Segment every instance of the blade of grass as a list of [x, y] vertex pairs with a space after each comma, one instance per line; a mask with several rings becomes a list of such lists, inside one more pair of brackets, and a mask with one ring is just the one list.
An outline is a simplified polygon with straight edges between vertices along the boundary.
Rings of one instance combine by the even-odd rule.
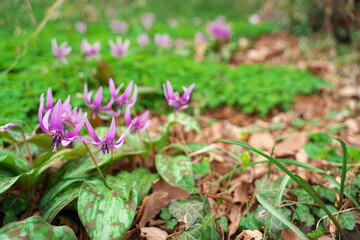
[[348, 156], [346, 144], [341, 139], [337, 138], [335, 138], [336, 140], [340, 142], [342, 148], [343, 158], [343, 166], [341, 172], [340, 192], [339, 208], [340, 210], [343, 204], [344, 191], [346, 178], [347, 168], [347, 154]]
[[286, 175], [285, 175], [279, 187], [279, 190], [274, 201], [274, 206], [279, 206], [281, 204], [281, 200], [285, 190], [287, 184], [290, 179], [290, 176]]
[[309, 184], [305, 184], [305, 181], [303, 181], [297, 176], [296, 176], [277, 160], [273, 158], [253, 147], [243, 142], [230, 140], [221, 139], [220, 142], [223, 142], [238, 145], [254, 152], [266, 158], [274, 164], [283, 171], [304, 189], [325, 212], [334, 224], [338, 230], [340, 234], [342, 239], [347, 240], [347, 238], [342, 229], [339, 223], [325, 205], [323, 201], [319, 198], [317, 194], [313, 189], [308, 186], [310, 186]]
[[256, 197], [259, 203], [270, 213], [282, 222], [288, 227], [295, 233], [300, 237], [305, 240], [306, 240], [310, 239], [303, 233], [292, 223], [288, 220], [287, 220], [285, 216], [282, 214], [269, 203], [263, 198], [262, 198], [260, 194], [256, 194]]

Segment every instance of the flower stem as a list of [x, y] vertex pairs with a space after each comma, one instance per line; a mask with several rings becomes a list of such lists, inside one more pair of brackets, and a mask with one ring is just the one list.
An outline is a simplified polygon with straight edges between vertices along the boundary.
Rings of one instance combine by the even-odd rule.
[[87, 150], [92, 160], [93, 161], [96, 168], [106, 187], [108, 187], [110, 190], [110, 188], [107, 184], [104, 176], [98, 165], [96, 160], [94, 156], [86, 143], [87, 142], [82, 141], [83, 144]]
[[24, 142], [25, 145], [28, 153], [30, 165], [31, 167], [35, 167], [34, 166], [33, 160], [30, 148], [28, 144], [28, 142], [26, 138], [25, 134], [22, 128], [20, 126], [20, 129]]

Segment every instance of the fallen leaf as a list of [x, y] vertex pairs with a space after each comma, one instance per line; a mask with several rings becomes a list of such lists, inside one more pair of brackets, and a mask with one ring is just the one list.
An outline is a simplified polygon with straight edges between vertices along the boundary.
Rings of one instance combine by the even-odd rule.
[[168, 184], [168, 183], [161, 179], [155, 181], [152, 189], [154, 193], [155, 192], [160, 191], [167, 192], [170, 200], [175, 199], [179, 199], [186, 198], [190, 196], [188, 192], [184, 190], [177, 187], [174, 187]]
[[293, 155], [299, 150], [300, 150], [307, 141], [307, 136], [305, 132], [298, 132], [292, 134], [287, 138], [283, 141], [275, 146], [275, 148], [274, 152], [277, 157], [282, 157], [286, 156]]
[[319, 238], [317, 239], [320, 240], [336, 240], [336, 239], [331, 237], [327, 235], [324, 235]]
[[249, 139], [249, 145], [260, 148], [264, 150], [271, 151], [275, 144], [275, 141], [272, 135], [265, 133], [254, 133], [256, 134], [252, 134]]
[[346, 86], [342, 88], [339, 91], [339, 95], [342, 97], [359, 97], [360, 95], [360, 93], [359, 88], [358, 88], [351, 86]]
[[152, 227], [144, 227], [142, 228], [141, 229], [141, 236], [146, 237], [147, 240], [166, 240], [168, 236], [168, 234], [164, 231], [158, 228]]
[[262, 240], [263, 236], [263, 234], [258, 230], [244, 230], [234, 239], [237, 240]]
[[348, 120], [344, 121], [344, 123], [350, 133], [355, 133], [359, 132], [359, 127], [356, 121], [357, 120], [351, 119], [346, 119]]
[[237, 229], [239, 228], [240, 220], [241, 215], [240, 210], [236, 205], [231, 205], [229, 213], [228, 212], [227, 216], [231, 222], [228, 228], [228, 240], [235, 232], [236, 234]]
[[145, 207], [144, 205], [144, 209], [142, 217], [139, 223], [139, 227], [144, 227], [149, 221], [149, 220], [153, 218], [160, 213], [161, 209], [170, 203], [170, 199], [168, 193], [163, 191], [158, 191], [154, 192], [150, 195], [145, 198], [148, 198]]
[[301, 240], [302, 238], [296, 234], [296, 233], [289, 229], [284, 229], [286, 230], [282, 230], [280, 235], [280, 239], [283, 240], [290, 240], [288, 239], [295, 240]]

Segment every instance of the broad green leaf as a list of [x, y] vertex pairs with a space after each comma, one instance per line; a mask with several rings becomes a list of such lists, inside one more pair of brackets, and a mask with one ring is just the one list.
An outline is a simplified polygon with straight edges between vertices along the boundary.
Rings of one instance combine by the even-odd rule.
[[197, 223], [197, 224], [194, 225], [189, 229], [181, 233], [178, 239], [179, 240], [191, 240], [200, 239], [201, 234], [202, 230], [202, 225]]
[[66, 226], [53, 226], [49, 224], [40, 217], [31, 217], [19, 222], [14, 222], [6, 225], [0, 229], [0, 240], [20, 240], [24, 239], [33, 240], [39, 240], [43, 239], [50, 240], [77, 240], [76, 236], [70, 228]]
[[[50, 149], [52, 148], [50, 144], [51, 140], [51, 136], [50, 136], [46, 134], [36, 134], [36, 135], [25, 133], [25, 137], [29, 143], [32, 143], [44, 148]], [[9, 131], [4, 132], [0, 132], [0, 136], [7, 140], [8, 141], [12, 144], [22, 144], [24, 141], [22, 134], [18, 131], [9, 130]]]
[[196, 131], [198, 133], [202, 132], [197, 121], [195, 120], [190, 116], [182, 112], [178, 112], [178, 114], [172, 113], [168, 115], [168, 125], [170, 126], [176, 123], [189, 127]]
[[260, 224], [256, 217], [255, 213], [253, 212], [249, 212], [248, 210], [247, 215], [248, 216], [243, 216], [241, 217], [240, 226], [245, 230], [258, 230], [260, 226]]
[[261, 179], [255, 181], [255, 185], [257, 190], [262, 196], [262, 197], [266, 199], [266, 201], [273, 203], [276, 198], [277, 197], [280, 186], [280, 184], [269, 180], [270, 179], [265, 178], [261, 178]]
[[85, 181], [81, 187], [78, 197], [78, 210], [81, 221], [85, 227], [91, 239], [122, 239], [130, 227], [135, 216], [135, 213], [138, 201], [138, 193], [135, 184], [128, 194], [128, 200], [126, 200], [121, 196], [125, 193], [118, 194], [117, 189], [126, 189], [126, 182], [119, 180], [117, 182], [116, 177], [107, 176], [107, 180], [113, 188], [115, 183], [118, 188], [113, 190], [106, 187], [102, 181], [98, 179]]
[[15, 176], [14, 176], [10, 173], [6, 171], [0, 169], [0, 194], [4, 192], [10, 188], [18, 179], [20, 176], [21, 175]]
[[324, 198], [331, 202], [334, 202], [336, 197], [337, 190], [332, 188], [328, 188], [321, 186], [313, 186], [314, 189], [319, 193], [320, 197]]
[[300, 222], [304, 222], [306, 225], [307, 226], [311, 226], [315, 223], [315, 219], [313, 215], [310, 211], [310, 209], [307, 205], [303, 204], [299, 204], [295, 205], [297, 206], [293, 215], [293, 219], [296, 219], [300, 221]]
[[[219, 224], [225, 233], [228, 232], [228, 218], [225, 216], [221, 216], [220, 218], [216, 219], [216, 223]], [[242, 215], [241, 219], [243, 217]]]
[[201, 235], [201, 239], [208, 239], [219, 240], [221, 239], [219, 234], [216, 230], [216, 224], [214, 216], [211, 216], [213, 215], [209, 213], [204, 216], [202, 220], [202, 227], [203, 229]]
[[313, 203], [314, 201], [312, 197], [302, 188], [298, 188], [296, 189], [290, 189], [290, 193], [291, 192], [295, 195], [296, 195], [298, 203], [299, 202], [304, 202]]
[[161, 154], [157, 154], [155, 160], [156, 167], [161, 177], [168, 183], [173, 186], [182, 188], [190, 193], [195, 193], [199, 191], [195, 187], [195, 182], [193, 176], [192, 164], [190, 158], [184, 155], [172, 156], [165, 155]]
[[202, 218], [203, 216], [203, 210], [204, 206], [202, 202], [194, 200], [186, 199], [184, 200], [174, 200], [170, 203], [169, 207], [169, 211], [178, 221], [185, 222], [186, 225], [186, 229], [188, 229], [195, 223], [198, 218]]
[[195, 179], [199, 179], [201, 178], [210, 172], [209, 157], [204, 157], [200, 163], [193, 164], [193, 168], [194, 176]]
[[71, 202], [75, 199], [77, 198], [80, 187], [78, 186], [74, 186], [76, 187], [71, 187], [67, 189], [47, 203], [47, 204], [41, 211], [41, 215], [45, 221], [50, 222], [51, 222], [58, 213]]
[[19, 175], [30, 170], [30, 166], [26, 160], [19, 157], [12, 151], [5, 149], [0, 149], [0, 167], [2, 170], [6, 170], [9, 172], [13, 173], [14, 176]]

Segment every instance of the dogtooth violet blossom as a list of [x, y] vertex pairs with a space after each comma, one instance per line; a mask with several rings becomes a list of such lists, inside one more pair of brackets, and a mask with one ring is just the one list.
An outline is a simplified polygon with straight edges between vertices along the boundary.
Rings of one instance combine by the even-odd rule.
[[114, 33], [119, 33], [123, 34], [127, 33], [129, 26], [128, 24], [120, 20], [111, 20], [111, 23], [110, 21], [109, 26]]
[[180, 98], [180, 94], [178, 92], [174, 92], [171, 84], [170, 81], [167, 81], [166, 84], [163, 84], [164, 95], [166, 100], [171, 107], [172, 105], [177, 112], [180, 109], [184, 109], [188, 107], [188, 103], [190, 99], [191, 92], [192, 92], [195, 86], [195, 83], [191, 84], [189, 88], [183, 87], [185, 86], [182, 87], [184, 91], [183, 95]]
[[83, 117], [83, 113], [81, 107], [80, 109], [76, 108], [72, 108], [71, 104], [70, 103], [70, 95], [69, 95], [62, 105], [63, 112], [62, 117], [64, 124], [67, 124], [68, 126], [72, 124], [76, 125], [81, 122], [81, 121]]
[[[111, 77], [109, 80], [109, 87], [112, 98], [117, 104], [117, 108], [120, 109], [124, 106], [133, 106], [135, 103], [137, 99], [138, 90], [137, 89], [137, 85], [132, 80], [129, 84], [124, 93], [119, 96], [118, 95], [120, 91], [123, 86], [123, 84], [122, 84], [117, 88], [115, 88], [114, 80]], [[132, 92], [132, 97], [131, 95]]]
[[128, 39], [123, 42], [122, 41], [121, 37], [117, 37], [116, 39], [116, 43], [115, 43], [111, 40], [109, 40], [109, 44], [111, 49], [111, 54], [116, 57], [119, 58], [120, 58], [127, 54], [129, 48], [130, 42]]
[[149, 38], [147, 34], [145, 33], [141, 34], [140, 33], [137, 37], [137, 40], [138, 44], [144, 46], [149, 44]]
[[215, 39], [225, 42], [226, 42], [230, 39], [231, 33], [231, 29], [229, 24], [228, 24], [223, 16], [219, 16], [213, 21], [208, 23], [207, 26], [207, 30], [211, 36], [212, 35]]
[[154, 40], [155, 44], [159, 47], [163, 47], [162, 48], [168, 47], [170, 46], [172, 41], [171, 40], [171, 39], [168, 34], [157, 34], [154, 36]]
[[67, 42], [63, 42], [59, 47], [56, 39], [52, 39], [52, 50], [53, 54], [61, 63], [66, 64], [68, 63], [68, 61], [65, 57], [70, 53], [72, 49], [71, 47], [67, 45]]
[[109, 149], [114, 148], [120, 148], [123, 144], [127, 133], [129, 129], [124, 133], [122, 134], [118, 140], [114, 142], [116, 133], [115, 119], [113, 116], [109, 129], [103, 138], [100, 140], [92, 126], [88, 120], [86, 118], [85, 122], [88, 132], [92, 139], [92, 140], [86, 137], [78, 136], [75, 141], [84, 141], [90, 143], [95, 146], [100, 146], [100, 152], [101, 150], [103, 154], [109, 153]]
[[87, 28], [87, 24], [84, 22], [76, 22], [76, 25], [75, 26], [77, 31], [82, 34], [86, 32]]
[[47, 91], [46, 100], [46, 107], [43, 107], [42, 111], [45, 113], [49, 110], [53, 108], [52, 90], [50, 87], [49, 87]]
[[98, 60], [99, 60], [100, 57], [99, 54], [101, 47], [100, 43], [99, 41], [95, 42], [92, 46], [86, 39], [83, 39], [81, 45], [81, 50], [83, 54], [84, 54], [87, 60], [94, 58]]
[[92, 91], [88, 93], [88, 87], [86, 83], [84, 86], [84, 97], [85, 103], [88, 107], [92, 109], [93, 113], [92, 116], [93, 120], [97, 116], [98, 116], [102, 119], [106, 120], [109, 119], [105, 116], [99, 114], [102, 112], [114, 115], [116, 115], [116, 111], [115, 113], [111, 108], [113, 104], [114, 100], [112, 99], [103, 107], [101, 106], [102, 102], [103, 91], [102, 87], [99, 88], [92, 102], [91, 101], [91, 97], [93, 93]]
[[149, 111], [145, 111], [142, 115], [132, 118], [131, 119], [130, 109], [129, 105], [126, 109], [124, 116], [125, 122], [128, 127], [130, 127], [130, 132], [133, 134], [137, 131], [145, 130], [148, 126], [150, 124], [150, 120], [148, 120]]
[[144, 13], [141, 17], [141, 22], [144, 27], [146, 30], [150, 30], [153, 25], [155, 21], [155, 15], [152, 13]]
[[38, 112], [38, 118], [40, 127], [42, 131], [53, 137], [53, 138], [50, 144], [52, 145], [54, 144], [53, 152], [56, 152], [59, 145], [66, 146], [72, 142], [76, 136], [82, 128], [86, 118], [86, 114], [80, 123], [76, 125], [74, 129], [67, 133], [65, 132], [66, 130], [63, 124], [62, 118], [63, 112], [62, 104], [61, 100], [58, 100], [54, 107], [46, 112], [43, 117], [43, 109], [44, 95], [42, 94], [40, 98], [40, 104]]

